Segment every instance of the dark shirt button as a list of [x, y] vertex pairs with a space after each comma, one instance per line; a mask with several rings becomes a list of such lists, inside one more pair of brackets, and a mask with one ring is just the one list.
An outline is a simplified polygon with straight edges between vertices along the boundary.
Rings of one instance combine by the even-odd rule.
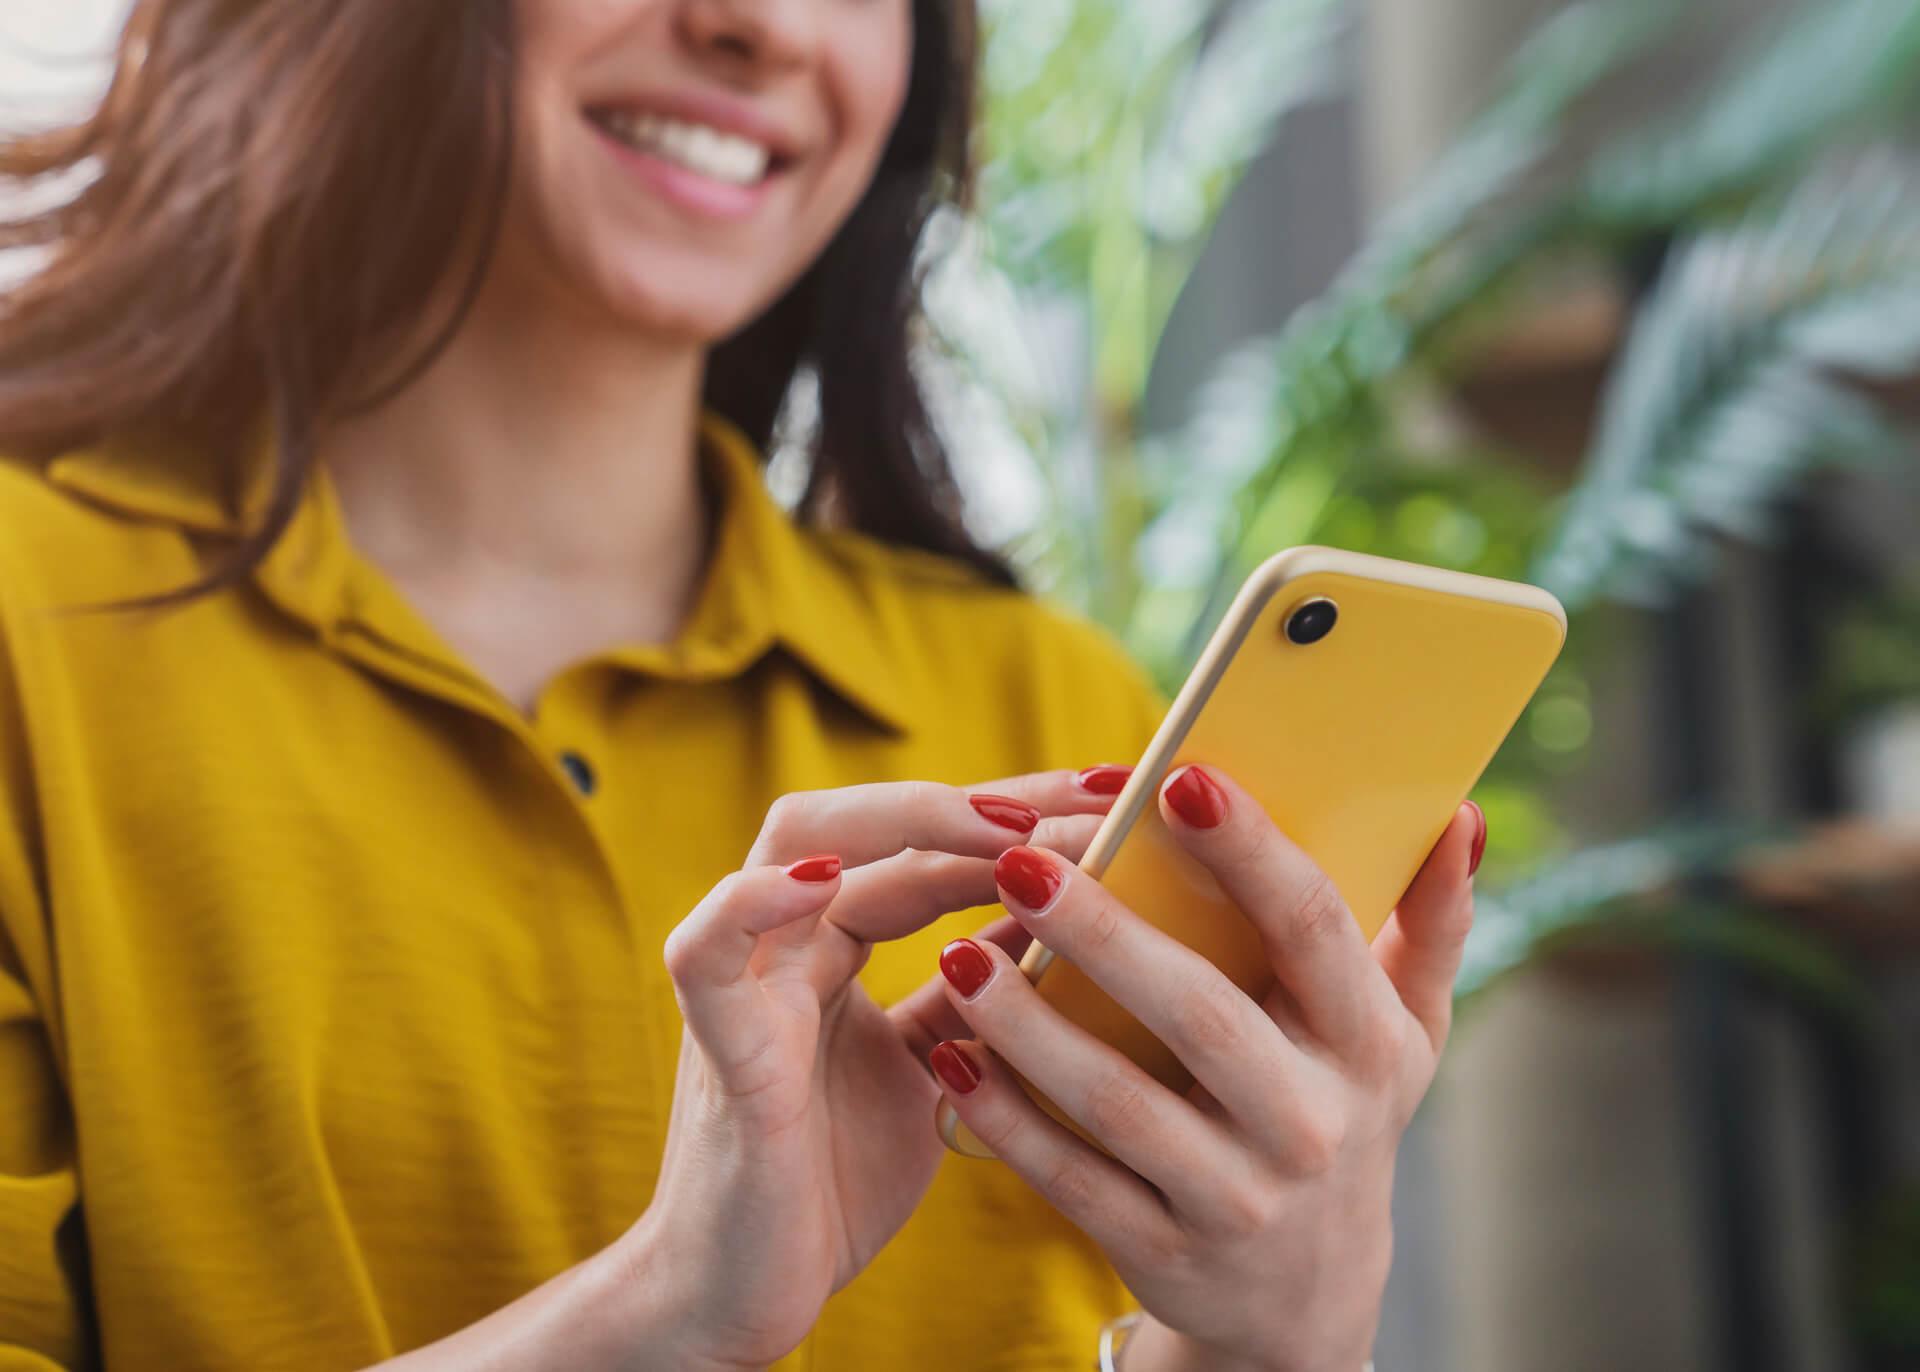
[[560, 754], [559, 759], [560, 765], [579, 792], [584, 796], [591, 796], [596, 788], [596, 779], [594, 771], [584, 758], [576, 752], [569, 750]]

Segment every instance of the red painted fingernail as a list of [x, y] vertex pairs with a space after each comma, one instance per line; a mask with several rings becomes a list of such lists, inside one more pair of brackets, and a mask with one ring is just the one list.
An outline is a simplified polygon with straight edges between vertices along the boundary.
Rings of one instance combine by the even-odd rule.
[[1116, 795], [1123, 790], [1133, 770], [1131, 766], [1104, 764], [1085, 769], [1077, 775], [1078, 784], [1087, 791], [1099, 795]]
[[964, 1051], [951, 1041], [943, 1041], [934, 1047], [930, 1055], [930, 1065], [947, 1089], [958, 1095], [970, 1095], [979, 1085], [982, 1078], [979, 1070]]
[[789, 877], [800, 882], [817, 883], [829, 881], [840, 874], [842, 863], [838, 855], [824, 854], [806, 857], [787, 866], [784, 870]]
[[1034, 913], [1044, 911], [1052, 902], [1064, 885], [1064, 876], [1051, 859], [1037, 850], [1023, 846], [1009, 849], [1001, 854], [995, 865], [996, 883], [1019, 904]]
[[1469, 870], [1470, 877], [1476, 873], [1482, 861], [1488, 837], [1487, 821], [1483, 811], [1476, 802], [1470, 800], [1466, 803], [1473, 808], [1476, 824], [1476, 828], [1470, 851]]
[[1193, 827], [1207, 829], [1218, 826], [1224, 818], [1226, 809], [1226, 795], [1219, 785], [1196, 766], [1188, 766], [1179, 771], [1166, 786], [1164, 794], [1169, 805], [1184, 822]]
[[968, 797], [971, 806], [983, 817], [1000, 826], [1023, 833], [1033, 831], [1040, 819], [1040, 812], [1031, 805], [1009, 797], [987, 794], [975, 794]]
[[942, 972], [962, 997], [969, 1000], [979, 993], [993, 975], [993, 961], [974, 941], [963, 938], [950, 942], [942, 951], [939, 962]]

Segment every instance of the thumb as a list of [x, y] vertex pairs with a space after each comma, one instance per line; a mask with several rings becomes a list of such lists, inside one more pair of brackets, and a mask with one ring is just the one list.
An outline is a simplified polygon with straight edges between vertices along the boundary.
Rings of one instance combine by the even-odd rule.
[[783, 867], [768, 866], [745, 869], [723, 879], [669, 935], [663, 954], [687, 1028], [724, 1080], [763, 1053], [776, 1028], [769, 999], [752, 966], [763, 935], [824, 912], [841, 886], [838, 857], [806, 858]]

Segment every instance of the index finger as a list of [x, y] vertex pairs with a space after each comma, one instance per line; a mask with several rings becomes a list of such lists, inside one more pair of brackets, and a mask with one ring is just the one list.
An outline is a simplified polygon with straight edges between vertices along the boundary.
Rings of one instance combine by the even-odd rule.
[[1015, 797], [922, 781], [874, 783], [784, 795], [772, 805], [744, 865], [780, 865], [816, 851], [834, 851], [849, 868], [877, 861], [910, 849], [944, 852], [961, 856], [992, 857], [1034, 831], [1042, 816], [1036, 807]]
[[850, 869], [912, 849], [988, 859], [1031, 836], [1042, 817], [1094, 813], [1109, 808], [1129, 769], [1104, 766], [1078, 771], [1062, 769], [1027, 774], [967, 787], [924, 781], [884, 782], [789, 794], [774, 802], [745, 865], [778, 865], [818, 851], [836, 852]]

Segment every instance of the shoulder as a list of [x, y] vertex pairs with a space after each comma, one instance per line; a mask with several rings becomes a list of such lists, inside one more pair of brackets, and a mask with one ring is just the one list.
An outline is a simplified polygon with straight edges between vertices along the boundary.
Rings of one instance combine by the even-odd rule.
[[855, 587], [876, 621], [876, 633], [890, 666], [926, 714], [945, 722], [970, 720], [987, 727], [990, 716], [1029, 739], [1040, 753], [1061, 755], [1034, 765], [1126, 761], [1144, 745], [1164, 710], [1164, 699], [1147, 674], [1112, 633], [1052, 599], [995, 582], [961, 562], [924, 551], [893, 546], [856, 534], [834, 531], [807, 535]]

